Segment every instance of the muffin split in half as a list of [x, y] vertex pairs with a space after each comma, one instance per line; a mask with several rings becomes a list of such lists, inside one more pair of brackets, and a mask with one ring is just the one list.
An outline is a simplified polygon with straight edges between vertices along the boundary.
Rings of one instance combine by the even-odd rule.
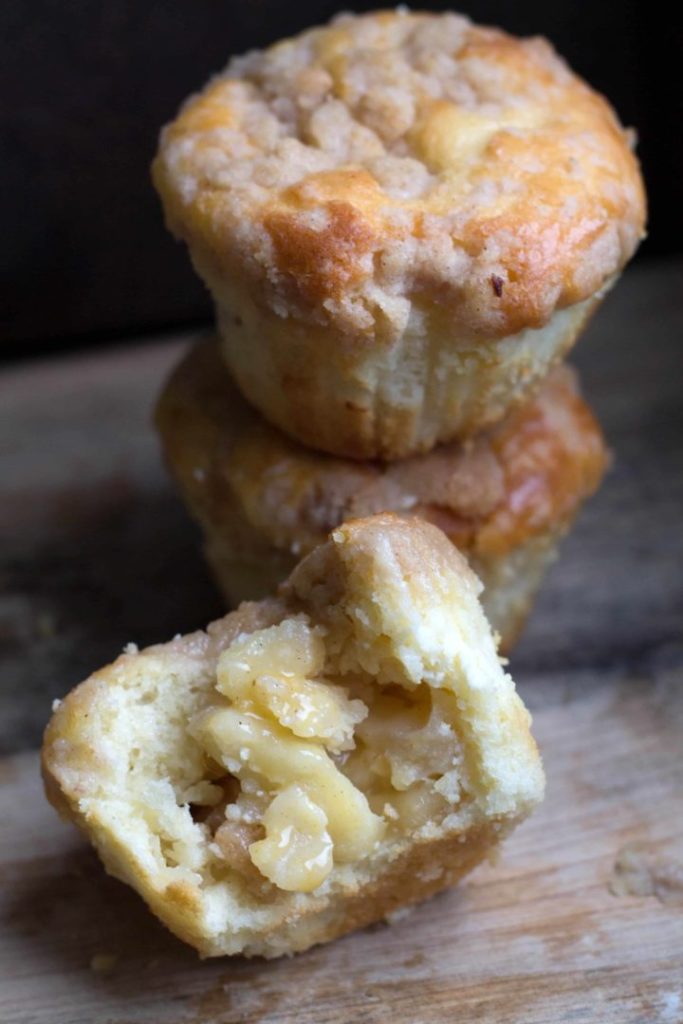
[[139, 653], [126, 654], [77, 688], [58, 708], [45, 735], [43, 763], [49, 798], [89, 834], [109, 871], [135, 887], [166, 925], [206, 956], [241, 952], [271, 956], [298, 951], [380, 918], [452, 884], [479, 862], [542, 797], [543, 775], [526, 712], [497, 657], [493, 639], [476, 597], [480, 586], [463, 559], [437, 529], [423, 522], [379, 516], [344, 525], [298, 566], [277, 598], [244, 606], [206, 630]]

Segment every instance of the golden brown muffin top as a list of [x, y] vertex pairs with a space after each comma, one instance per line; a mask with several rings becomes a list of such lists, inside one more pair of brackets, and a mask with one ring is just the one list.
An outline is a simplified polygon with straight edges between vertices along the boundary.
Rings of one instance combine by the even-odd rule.
[[342, 15], [326, 26], [235, 59], [183, 108], [163, 133], [153, 173], [173, 232], [210, 252], [221, 273], [249, 279], [254, 296], [280, 315], [335, 325], [354, 337], [392, 338], [404, 330], [413, 307], [442, 306], [461, 328], [493, 338], [545, 323], [555, 309], [587, 298], [618, 272], [633, 252], [644, 230], [644, 193], [630, 138], [607, 102], [573, 74], [544, 39], [518, 39], [455, 14], [410, 13], [401, 9], [358, 16]]
[[230, 531], [236, 513], [276, 549], [297, 554], [308, 552], [342, 521], [389, 510], [420, 516], [437, 524], [466, 554], [500, 555], [538, 534], [565, 523], [600, 482], [608, 459], [600, 427], [579, 393], [574, 372], [564, 365], [552, 371], [538, 392], [493, 429], [468, 441], [441, 445], [429, 453], [388, 464], [350, 460], [315, 452], [293, 441], [263, 420], [239, 394], [220, 358], [214, 339], [199, 344], [178, 366], [159, 401], [157, 419], [168, 463], [195, 511], [216, 530]]

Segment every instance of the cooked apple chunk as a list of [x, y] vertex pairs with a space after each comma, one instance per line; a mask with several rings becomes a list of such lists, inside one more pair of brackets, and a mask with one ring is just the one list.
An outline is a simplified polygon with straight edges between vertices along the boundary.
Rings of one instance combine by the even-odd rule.
[[275, 598], [242, 607], [202, 631], [140, 652], [125, 654], [75, 689], [58, 708], [45, 734], [43, 765], [48, 797], [90, 836], [108, 870], [137, 889], [161, 920], [204, 955], [239, 953], [273, 956], [299, 951], [369, 923], [452, 884], [483, 859], [543, 796], [543, 775], [527, 714], [498, 658], [492, 634], [478, 601], [479, 583], [455, 548], [436, 528], [420, 521], [382, 515], [345, 524], [300, 563]]

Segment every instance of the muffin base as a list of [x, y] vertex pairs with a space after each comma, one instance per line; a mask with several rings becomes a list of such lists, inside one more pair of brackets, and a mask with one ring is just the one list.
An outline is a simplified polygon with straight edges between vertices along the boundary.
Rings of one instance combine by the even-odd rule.
[[218, 296], [217, 317], [223, 358], [243, 394], [267, 420], [308, 447], [347, 458], [393, 460], [429, 451], [437, 444], [468, 437], [496, 423], [522, 402], [571, 348], [608, 288], [587, 300], [556, 312], [545, 326], [498, 339], [454, 337], [452, 323], [442, 310], [413, 307], [405, 330], [399, 338], [388, 338], [380, 345], [335, 334], [333, 327], [299, 324], [256, 305], [243, 294], [229, 294], [214, 279], [212, 289]]

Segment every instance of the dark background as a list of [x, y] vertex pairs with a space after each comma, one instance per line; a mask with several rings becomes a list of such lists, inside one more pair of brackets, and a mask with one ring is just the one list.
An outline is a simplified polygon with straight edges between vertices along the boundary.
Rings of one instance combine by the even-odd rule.
[[[233, 55], [329, 18], [341, 5], [336, 2], [277, 3], [272, 0], [79, 0], [2, 0], [0, 26], [3, 49], [0, 89], [0, 205], [3, 223], [1, 356], [13, 359], [59, 349], [91, 346], [166, 328], [203, 322], [211, 316], [206, 294], [192, 272], [184, 250], [166, 234], [148, 172], [160, 126], [172, 117], [179, 103]], [[680, 251], [683, 234], [683, 34], [677, 5], [663, 20], [663, 7], [639, 0], [616, 3], [526, 0], [492, 3], [485, 0], [461, 8], [475, 20], [497, 24], [517, 34], [546, 34], [577, 71], [611, 99], [624, 123], [636, 126], [651, 204], [650, 235], [639, 256], [640, 260]], [[378, 4], [354, 4], [356, 10], [370, 9]], [[431, 3], [433, 10], [450, 5]]]

